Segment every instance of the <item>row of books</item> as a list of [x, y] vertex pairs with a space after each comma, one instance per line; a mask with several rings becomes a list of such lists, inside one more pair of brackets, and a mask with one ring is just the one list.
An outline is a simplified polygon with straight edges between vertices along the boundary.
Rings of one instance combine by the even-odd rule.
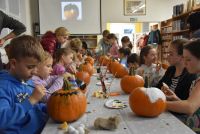
[[173, 6], [173, 17], [177, 16], [183, 13], [184, 11], [184, 4], [179, 4], [181, 5], [177, 5]]
[[166, 28], [162, 28], [162, 33], [171, 33], [172, 31], [172, 27], [164, 27]]
[[185, 38], [189, 39], [189, 35], [184, 34], [184, 35], [173, 36], [173, 40]]
[[172, 22], [172, 31], [174, 32], [187, 29], [187, 27], [186, 20], [182, 19], [181, 20], [177, 20]]

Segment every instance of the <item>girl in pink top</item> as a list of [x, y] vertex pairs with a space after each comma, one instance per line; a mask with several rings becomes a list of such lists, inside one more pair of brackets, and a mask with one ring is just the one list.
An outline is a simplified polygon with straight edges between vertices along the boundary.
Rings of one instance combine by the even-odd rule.
[[118, 51], [119, 47], [117, 38], [115, 34], [112, 33], [108, 35], [107, 38], [111, 46], [110, 50], [109, 51], [109, 55], [112, 57], [117, 59], [118, 57], [119, 59], [119, 55]]
[[62, 48], [60, 49], [56, 52], [56, 62], [54, 66], [53, 65], [53, 70], [52, 74], [55, 75], [61, 75], [65, 73], [66, 72], [73, 73], [71, 74], [76, 73], [75, 69], [72, 65], [73, 59], [73, 51], [69, 48]]

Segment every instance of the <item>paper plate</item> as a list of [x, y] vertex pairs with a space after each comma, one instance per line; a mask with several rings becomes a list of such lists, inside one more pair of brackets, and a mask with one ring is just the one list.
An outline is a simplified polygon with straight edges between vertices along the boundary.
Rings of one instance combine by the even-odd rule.
[[110, 99], [106, 101], [104, 105], [105, 105], [105, 107], [113, 109], [118, 109], [125, 108], [128, 106], [125, 104], [126, 103], [119, 100], [115, 99]]

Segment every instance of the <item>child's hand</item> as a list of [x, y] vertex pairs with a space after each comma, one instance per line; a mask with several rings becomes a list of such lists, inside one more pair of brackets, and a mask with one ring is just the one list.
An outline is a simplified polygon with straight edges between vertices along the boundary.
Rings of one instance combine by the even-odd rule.
[[31, 95], [29, 99], [30, 103], [33, 105], [37, 103], [42, 99], [45, 94], [45, 92], [46, 90], [44, 86], [40, 85], [36, 85], [34, 90]]
[[139, 69], [137, 73], [138, 73], [138, 75], [142, 76], [144, 79], [144, 69]]
[[77, 56], [78, 60], [81, 61], [82, 61], [83, 58], [81, 53], [78, 53]]
[[71, 64], [71, 65], [68, 66], [67, 69], [68, 72], [74, 74], [76, 74], [77, 71], [75, 66]]

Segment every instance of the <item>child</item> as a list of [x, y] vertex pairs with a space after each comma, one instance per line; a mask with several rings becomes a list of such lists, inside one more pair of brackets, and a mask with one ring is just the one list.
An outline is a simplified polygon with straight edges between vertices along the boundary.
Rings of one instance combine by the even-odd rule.
[[[200, 123], [199, 125], [200, 119], [200, 77], [199, 72], [200, 74], [200, 39], [195, 40], [191, 41], [190, 42], [184, 45], [183, 53], [185, 66], [190, 74], [197, 74], [197, 76], [198, 78], [192, 82], [192, 84], [190, 88], [190, 94], [187, 100], [169, 101], [167, 101], [167, 109], [171, 111], [179, 113], [183, 113], [188, 115], [190, 116], [186, 118], [182, 118], [182, 121], [186, 122], [187, 125], [197, 133], [199, 134], [200, 132]], [[168, 88], [164, 87], [163, 87], [165, 91], [170, 91]], [[172, 95], [176, 96], [175, 93], [171, 92], [172, 94]]]
[[127, 59], [128, 56], [130, 55], [131, 51], [129, 48], [120, 48], [119, 51], [120, 65], [121, 63], [124, 67], [128, 68]]
[[107, 37], [110, 33], [110, 31], [108, 30], [104, 30], [102, 34], [103, 36], [103, 38], [101, 38], [97, 45], [97, 50], [98, 48], [97, 52], [97, 55], [107, 55], [111, 46], [109, 43], [109, 42], [107, 38]]
[[125, 48], [130, 48], [130, 50], [132, 50], [132, 46], [133, 47], [129, 37], [127, 36], [123, 36], [121, 39], [122, 47]]
[[156, 86], [160, 79], [161, 79], [165, 72], [163, 68], [159, 64], [155, 64], [155, 63], [157, 59], [157, 54], [155, 48], [152, 48], [154, 47], [148, 45], [141, 49], [140, 56], [140, 65], [141, 65], [136, 71], [136, 73], [145, 78], [143, 79], [146, 79], [146, 82], [144, 83], [148, 84], [145, 86]]
[[167, 84], [169, 86], [170, 90], [174, 92], [176, 94], [177, 98], [171, 98], [171, 96], [168, 96], [167, 100], [185, 100], [188, 98], [189, 94], [189, 88], [191, 85], [192, 81], [196, 79], [196, 76], [192, 74], [189, 74], [187, 70], [184, 65], [183, 52], [183, 45], [189, 41], [186, 39], [179, 39], [172, 41], [172, 42], [169, 47], [169, 50], [168, 61], [170, 65], [170, 66], [165, 73], [165, 74], [159, 82], [157, 86], [159, 87], [157, 88], [161, 88], [163, 84], [163, 82]]
[[36, 73], [38, 63], [42, 60], [43, 55], [44, 51], [41, 45], [36, 39], [32, 37], [27, 35], [23, 35], [12, 40], [10, 44], [10, 52], [8, 56], [10, 64], [10, 69], [7, 71], [0, 71], [0, 105], [1, 103], [0, 112], [0, 120], [1, 118], [0, 127], [0, 133], [12, 133], [29, 134], [33, 134], [40, 133], [44, 126], [48, 118], [46, 111], [46, 105], [38, 103], [45, 94], [45, 88], [41, 85], [36, 85], [34, 89], [30, 87], [26, 81], [30, 79], [32, 75]]
[[70, 48], [75, 52], [74, 56], [74, 60], [76, 64], [76, 66], [79, 66], [81, 64], [82, 60], [82, 56], [81, 52], [82, 48], [82, 41], [78, 38], [73, 38], [70, 42]]
[[61, 77], [61, 75], [68, 78], [68, 79], [73, 86], [73, 87], [77, 87], [77, 84], [75, 79], [76, 69], [74, 65], [72, 65], [73, 61], [73, 51], [69, 48], [62, 48], [58, 50], [56, 54], [56, 59], [57, 63], [55, 64], [53, 68], [53, 73], [51, 74], [56, 75], [60, 75]]
[[84, 41], [82, 41], [82, 48], [81, 52], [83, 56], [91, 56], [92, 58], [92, 53], [88, 48], [88, 44]]
[[130, 56], [128, 56], [127, 60], [128, 68], [132, 67], [132, 66], [137, 69], [139, 66], [139, 56], [135, 53], [131, 54]]
[[111, 46], [109, 52], [109, 56], [111, 56], [111, 57], [116, 59], [119, 58], [119, 55], [118, 51], [119, 47], [116, 35], [112, 33], [108, 35], [107, 38]]
[[76, 71], [71, 65], [73, 61], [73, 51], [69, 48], [63, 48], [59, 49], [56, 53], [56, 63], [53, 67], [53, 71], [52, 74], [55, 75], [61, 75], [65, 73], [66, 71], [66, 67], [70, 72], [71, 73], [75, 74], [76, 72]]
[[50, 97], [51, 93], [55, 92], [57, 90], [61, 89], [63, 85], [63, 77], [56, 75], [50, 75], [52, 71], [52, 67], [53, 59], [51, 55], [47, 52], [45, 51], [44, 55], [44, 59], [37, 67], [37, 72], [32, 78], [33, 81], [35, 85], [43, 85], [48, 91], [48, 92], [43, 98], [42, 102], [47, 102], [48, 98]]

